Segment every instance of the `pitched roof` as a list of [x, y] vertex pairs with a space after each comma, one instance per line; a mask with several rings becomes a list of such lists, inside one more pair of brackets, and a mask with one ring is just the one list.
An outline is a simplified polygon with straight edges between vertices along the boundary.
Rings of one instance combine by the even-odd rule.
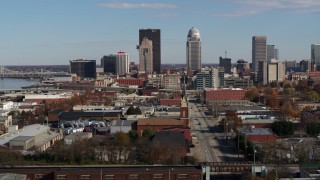
[[163, 117], [153, 117], [155, 118], [151, 118], [139, 119], [137, 123], [138, 127], [140, 125], [177, 125], [184, 126], [184, 121], [179, 120], [171, 118]]

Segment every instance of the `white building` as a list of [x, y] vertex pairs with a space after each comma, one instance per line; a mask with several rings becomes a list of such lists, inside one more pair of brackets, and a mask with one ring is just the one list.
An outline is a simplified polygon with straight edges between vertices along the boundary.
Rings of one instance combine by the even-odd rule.
[[137, 122], [134, 120], [115, 120], [111, 122], [111, 125], [110, 134], [113, 134], [117, 132], [122, 132], [127, 133], [132, 130], [132, 123]]
[[268, 73], [267, 78], [269, 83], [274, 81], [281, 82], [285, 79], [285, 66], [283, 62], [275, 61], [277, 60], [272, 59], [271, 62], [268, 63]]
[[195, 70], [200, 71], [202, 66], [201, 57], [201, 43], [199, 30], [194, 27], [192, 27], [189, 31], [187, 38], [186, 53], [186, 60], [187, 68], [191, 70]]
[[129, 54], [123, 51], [119, 51], [116, 55], [116, 74], [119, 75], [124, 75], [129, 73]]

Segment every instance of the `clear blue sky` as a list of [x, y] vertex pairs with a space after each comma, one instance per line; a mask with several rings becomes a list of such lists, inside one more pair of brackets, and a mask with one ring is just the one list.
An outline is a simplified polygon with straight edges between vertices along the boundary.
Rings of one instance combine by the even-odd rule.
[[192, 26], [198, 27], [202, 41], [202, 63], [217, 63], [219, 56], [223, 56], [226, 49], [228, 53], [228, 57], [232, 58], [232, 63], [241, 58], [251, 62], [251, 37], [255, 35], [266, 35], [268, 44], [274, 44], [279, 50], [280, 60], [298, 60], [310, 58], [311, 44], [320, 42], [320, 0], [202, 0], [186, 1], [168, 0], [164, 1], [146, 0], [129, 0], [125, 1], [115, 0], [111, 1], [107, 0], [0, 0], [0, 65], [55, 65], [59, 64], [67, 65], [69, 60], [78, 58], [95, 59], [99, 65], [102, 55], [115, 53], [119, 50], [124, 50], [130, 54], [130, 61], [138, 62], [138, 53], [135, 48], [138, 43], [139, 28], [160, 28], [161, 32], [162, 63], [185, 63], [185, 49], [187, 33]]

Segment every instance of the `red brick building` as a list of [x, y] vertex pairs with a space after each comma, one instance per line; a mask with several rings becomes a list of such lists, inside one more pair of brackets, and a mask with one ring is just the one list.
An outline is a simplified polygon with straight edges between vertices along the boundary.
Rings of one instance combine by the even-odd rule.
[[148, 86], [143, 89], [142, 90], [142, 96], [151, 96], [152, 93], [157, 92], [158, 93], [159, 91], [159, 87]]
[[115, 83], [116, 82], [121, 86], [131, 86], [135, 85], [139, 87], [142, 87], [143, 83], [143, 79], [129, 78], [126, 78], [122, 79], [115, 79]]
[[236, 89], [220, 89], [206, 88], [204, 91], [204, 99], [207, 100], [244, 100], [245, 98], [245, 93], [246, 91], [242, 89], [234, 88]]
[[44, 179], [49, 180], [61, 179], [74, 180], [84, 179], [97, 180], [105, 179], [106, 180], [128, 180], [132, 179], [149, 180], [157, 179], [174, 180], [182, 179], [191, 180], [202, 180], [203, 178], [202, 168], [199, 166], [166, 166], [162, 165], [158, 166], [154, 165], [144, 166], [127, 166], [123, 165], [115, 166], [72, 166], [33, 166], [5, 167], [0, 168], [0, 174], [6, 173], [10, 173], [23, 174], [27, 176], [27, 179], [32, 180]]
[[180, 99], [160, 99], [160, 105], [165, 106], [179, 106], [181, 101]]
[[142, 135], [143, 130], [148, 129], [150, 129], [154, 131], [154, 132], [158, 132], [164, 129], [173, 128], [182, 128], [186, 127], [186, 123], [182, 120], [175, 119], [171, 118], [163, 117], [155, 117], [151, 118], [139, 119], [137, 122], [137, 130], [140, 136]]
[[277, 138], [276, 137], [274, 133], [273, 133], [271, 129], [267, 128], [260, 128], [242, 127], [244, 128], [239, 128], [237, 129], [238, 133], [245, 135], [248, 140], [255, 143], [256, 143], [275, 142]]

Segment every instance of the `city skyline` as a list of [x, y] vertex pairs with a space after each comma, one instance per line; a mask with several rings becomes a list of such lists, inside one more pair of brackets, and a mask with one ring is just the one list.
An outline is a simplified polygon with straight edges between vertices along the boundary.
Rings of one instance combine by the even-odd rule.
[[93, 0], [47, 1], [31, 0], [23, 2], [13, 0], [0, 3], [0, 20], [1, 24], [0, 35], [0, 57], [1, 65], [67, 65], [69, 60], [82, 58], [99, 60], [104, 56], [122, 49], [130, 54], [130, 61], [139, 63], [139, 52], [135, 49], [139, 42], [139, 29], [145, 29], [149, 28], [161, 30], [161, 64], [168, 64], [175, 63], [184, 64], [186, 59], [185, 46], [186, 33], [192, 26], [196, 27], [201, 31], [202, 47], [202, 63], [219, 63], [219, 56], [223, 56], [226, 50], [227, 54], [234, 64], [239, 58], [251, 62], [251, 36], [266, 35], [269, 44], [274, 44], [281, 52], [280, 60], [295, 60], [310, 59], [311, 44], [318, 44], [320, 40], [317, 30], [320, 26], [317, 22], [320, 16], [320, 2], [315, 0], [306, 1], [296, 0], [273, 0], [269, 1], [257, 0], [243, 0], [211, 1], [207, 0], [192, 2], [166, 1], [152, 2], [145, 2], [136, 0], [127, 2], [121, 1]]

